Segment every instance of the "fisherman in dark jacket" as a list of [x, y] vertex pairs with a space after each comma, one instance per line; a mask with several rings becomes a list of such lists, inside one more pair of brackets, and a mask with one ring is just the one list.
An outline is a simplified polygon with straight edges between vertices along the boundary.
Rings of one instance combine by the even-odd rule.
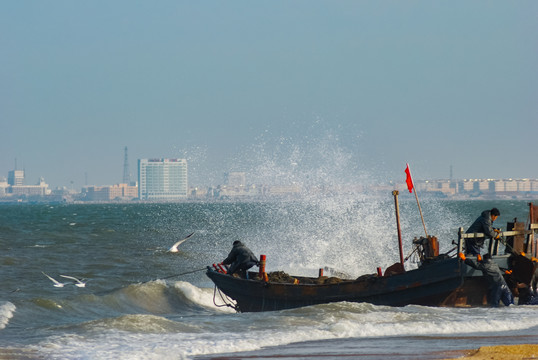
[[488, 289], [487, 300], [489, 305], [495, 307], [499, 307], [499, 301], [502, 301], [504, 305], [508, 306], [514, 303], [514, 298], [503, 276], [503, 273], [495, 262], [491, 258], [491, 254], [486, 254], [483, 258], [479, 255], [477, 255], [477, 260], [466, 258], [461, 252], [459, 256], [465, 263], [475, 269], [482, 271], [482, 272], [488, 283]]
[[486, 238], [497, 239], [500, 237], [499, 230], [492, 227], [493, 223], [500, 215], [500, 211], [496, 208], [492, 208], [491, 210], [486, 210], [482, 212], [480, 217], [478, 217], [472, 225], [468, 229], [465, 233], [482, 233], [486, 236], [483, 238], [470, 238], [466, 239], [465, 247], [467, 255], [478, 255], [484, 243]]
[[248, 248], [240, 241], [234, 241], [232, 249], [228, 256], [222, 263], [226, 265], [231, 265], [227, 273], [231, 275], [239, 271], [242, 276], [246, 276], [246, 271], [255, 265], [258, 265], [259, 263], [256, 257], [249, 248]]

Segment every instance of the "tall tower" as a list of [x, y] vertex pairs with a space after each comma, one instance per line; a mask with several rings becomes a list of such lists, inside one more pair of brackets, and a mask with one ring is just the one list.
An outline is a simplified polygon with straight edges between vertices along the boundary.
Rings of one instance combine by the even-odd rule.
[[123, 179], [123, 183], [128, 184], [129, 186], [130, 182], [129, 164], [128, 162], [128, 150], [127, 145], [124, 149], [124, 160]]

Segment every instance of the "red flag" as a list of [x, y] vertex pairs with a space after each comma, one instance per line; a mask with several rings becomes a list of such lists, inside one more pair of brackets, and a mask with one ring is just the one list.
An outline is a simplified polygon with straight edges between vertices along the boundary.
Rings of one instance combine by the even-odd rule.
[[406, 164], [407, 165], [405, 170], [406, 176], [407, 174], [406, 180], [407, 186], [410, 193], [412, 193], [414, 186], [411, 175], [410, 171], [409, 166], [410, 165]]

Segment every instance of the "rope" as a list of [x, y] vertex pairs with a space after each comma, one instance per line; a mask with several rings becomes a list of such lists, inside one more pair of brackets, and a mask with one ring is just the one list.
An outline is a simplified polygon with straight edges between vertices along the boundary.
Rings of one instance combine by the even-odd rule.
[[145, 282], [150, 282], [155, 281], [167, 279], [174, 277], [185, 275], [197, 272], [202, 271], [207, 269], [207, 267], [202, 268], [178, 274], [176, 274], [160, 278], [147, 281]]
[[166, 277], [160, 278], [162, 279], [166, 279], [174, 277], [180, 276], [197, 272], [202, 271], [207, 269], [207, 267], [205, 267], [203, 268], [186, 272], [178, 274], [172, 275]]
[[[220, 289], [218, 289], [218, 292], [221, 299], [224, 304], [220, 305], [216, 303], [216, 298], [217, 286], [215, 285], [214, 287], [213, 302], [216, 307], [230, 307], [234, 309], [235, 311], [239, 312], [239, 310], [238, 306], [233, 304], [233, 300], [231, 299], [226, 295], [223, 295]], [[225, 300], [224, 296], [227, 298]]]
[[[408, 261], [414, 253], [418, 250], [420, 245], [415, 245], [414, 249], [410, 252], [404, 260], [404, 262]], [[411, 261], [414, 262], [416, 261]]]

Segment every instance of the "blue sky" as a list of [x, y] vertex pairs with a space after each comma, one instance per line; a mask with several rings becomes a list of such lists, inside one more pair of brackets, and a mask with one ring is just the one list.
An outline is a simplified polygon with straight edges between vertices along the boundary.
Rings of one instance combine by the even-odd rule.
[[182, 157], [188, 159], [190, 185], [213, 185], [221, 183], [225, 171], [246, 171], [253, 181], [264, 181], [277, 173], [282, 178], [300, 181], [305, 179], [403, 181], [406, 161], [410, 163], [415, 178], [449, 178], [451, 165], [454, 178], [538, 178], [536, 155], [538, 127], [538, 2], [534, 1], [143, 1], [1, 1], [0, 10], [0, 177], [16, 166], [25, 169], [29, 185], [42, 176], [52, 186], [108, 185], [122, 182], [124, 147], [129, 147], [130, 172], [136, 175], [136, 158]]

